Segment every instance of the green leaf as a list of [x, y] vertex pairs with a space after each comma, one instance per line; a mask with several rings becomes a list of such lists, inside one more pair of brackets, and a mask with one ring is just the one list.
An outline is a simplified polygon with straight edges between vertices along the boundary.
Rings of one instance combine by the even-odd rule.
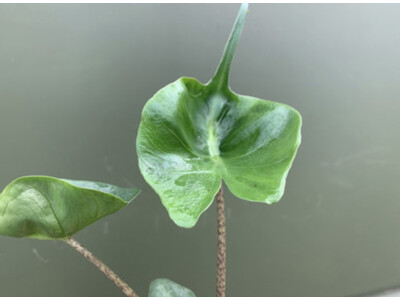
[[109, 184], [96, 182], [68, 180], [45, 176], [29, 176], [16, 179], [7, 186], [0, 195], [0, 234], [15, 237], [27, 237], [39, 239], [66, 239], [80, 230], [101, 218], [115, 212], [124, 207], [139, 194], [139, 190], [132, 188], [120, 188]]
[[230, 65], [244, 22], [247, 6], [242, 5], [220, 64], [214, 77], [208, 84], [204, 85], [193, 78], [181, 78], [158, 91], [146, 104], [143, 111], [137, 139], [137, 150], [140, 169], [145, 179], [159, 195], [171, 218], [177, 225], [188, 228], [195, 225], [199, 217], [211, 204], [223, 180], [234, 195], [246, 200], [271, 204], [279, 201], [283, 194], [286, 178], [301, 140], [301, 115], [288, 105], [247, 96], [238, 95], [229, 90], [228, 79]]
[[150, 285], [149, 290], [148, 296], [151, 297], [196, 297], [193, 291], [177, 283], [168, 279], [163, 278], [159, 278], [152, 281]]

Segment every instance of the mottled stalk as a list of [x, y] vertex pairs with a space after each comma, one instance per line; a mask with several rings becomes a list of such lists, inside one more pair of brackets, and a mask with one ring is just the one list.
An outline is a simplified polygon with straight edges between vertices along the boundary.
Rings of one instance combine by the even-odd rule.
[[225, 297], [226, 287], [226, 236], [225, 213], [225, 208], [222, 187], [221, 187], [218, 192], [216, 196], [217, 204], [217, 230], [218, 234], [217, 249], [217, 282], [216, 297]]
[[131, 297], [138, 297], [135, 291], [131, 288], [116, 274], [106, 265], [100, 260], [96, 257], [90, 251], [85, 248], [78, 242], [72, 238], [69, 238], [64, 241], [81, 254], [89, 261], [93, 264], [111, 280], [126, 296]]

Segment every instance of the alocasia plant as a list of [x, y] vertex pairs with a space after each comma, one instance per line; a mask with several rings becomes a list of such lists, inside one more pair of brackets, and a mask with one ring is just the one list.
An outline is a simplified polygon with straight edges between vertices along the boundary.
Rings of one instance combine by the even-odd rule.
[[140, 192], [134, 188], [120, 188], [113, 185], [99, 182], [68, 180], [45, 176], [25, 176], [17, 179], [10, 183], [0, 194], [0, 234], [13, 237], [28, 237], [38, 239], [48, 239], [63, 240], [94, 264], [128, 296], [138, 296], [135, 292], [108, 267], [80, 244], [72, 238], [75, 233], [99, 219], [115, 212], [129, 204]]
[[294, 108], [284, 104], [236, 94], [229, 87], [229, 73], [231, 64], [242, 30], [248, 6], [243, 4], [240, 10], [227, 44], [221, 61], [214, 76], [206, 85], [193, 78], [183, 77], [161, 89], [148, 101], [144, 108], [137, 138], [137, 151], [140, 169], [145, 179], [159, 195], [172, 220], [179, 226], [189, 228], [195, 225], [199, 217], [211, 204], [216, 194], [220, 190], [218, 201], [219, 232], [218, 259], [219, 295], [225, 295], [225, 286], [224, 279], [225, 249], [224, 209], [221, 186], [222, 179], [231, 192], [240, 199], [271, 204], [279, 201], [283, 194], [287, 175], [301, 140], [301, 116]]
[[[233, 194], [242, 199], [271, 204], [279, 201], [284, 191], [285, 181], [300, 142], [301, 116], [296, 110], [284, 104], [236, 94], [231, 91], [228, 80], [231, 62], [243, 28], [247, 7], [245, 3], [241, 8], [216, 73], [209, 83], [204, 85], [195, 79], [183, 77], [160, 90], [150, 99], [144, 108], [137, 138], [137, 149], [140, 170], [147, 181], [159, 195], [171, 218], [177, 225], [188, 228], [193, 227], [202, 213], [209, 207], [216, 195], [218, 214], [218, 247], [217, 296], [225, 296], [225, 227], [224, 204], [221, 185], [222, 179]], [[28, 176], [19, 178], [9, 184], [0, 195], [0, 234], [13, 237], [63, 240], [94, 264], [128, 296], [138, 295], [110, 269], [90, 252], [72, 238], [75, 233], [99, 219], [124, 207], [140, 193], [135, 188], [125, 189], [104, 183], [61, 179], [45, 176]], [[149, 296], [195, 296], [192, 291], [170, 280], [161, 278], [150, 283]]]
[[137, 138], [137, 151], [140, 169], [145, 179], [159, 195], [171, 218], [177, 225], [189, 228], [195, 225], [199, 217], [211, 204], [223, 180], [234, 195], [242, 199], [271, 204], [280, 200], [284, 190], [285, 180], [300, 143], [300, 134], [301, 118], [298, 112], [287, 105], [233, 93], [228, 84], [228, 78], [231, 61], [243, 27], [247, 6], [243, 5], [225, 50], [224, 55], [213, 79], [204, 85], [195, 79], [183, 77], [161, 89], [148, 101], [144, 108]]

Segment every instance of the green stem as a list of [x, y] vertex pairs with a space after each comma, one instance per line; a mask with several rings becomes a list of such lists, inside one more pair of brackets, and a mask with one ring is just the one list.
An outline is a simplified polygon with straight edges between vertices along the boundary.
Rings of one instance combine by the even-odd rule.
[[216, 72], [210, 83], [217, 91], [229, 88], [229, 76], [230, 68], [234, 55], [236, 48], [242, 32], [247, 11], [248, 7], [247, 3], [241, 5], [240, 9], [229, 38], [224, 50], [223, 56], [218, 67]]
[[106, 265], [99, 259], [93, 255], [90, 251], [85, 248], [78, 242], [72, 238], [69, 238], [64, 241], [68, 244], [78, 252], [81, 254], [89, 261], [93, 264], [111, 280], [126, 296], [131, 297], [138, 297], [135, 291], [131, 288], [116, 274]]

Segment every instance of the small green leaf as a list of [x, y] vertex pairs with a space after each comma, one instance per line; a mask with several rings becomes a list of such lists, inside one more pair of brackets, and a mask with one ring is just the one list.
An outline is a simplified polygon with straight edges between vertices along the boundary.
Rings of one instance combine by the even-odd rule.
[[163, 278], [159, 278], [152, 281], [150, 285], [149, 290], [148, 296], [151, 297], [196, 297], [193, 291], [183, 286], [168, 279]]
[[204, 85], [193, 78], [181, 78], [158, 91], [147, 103], [144, 108], [137, 138], [137, 150], [140, 169], [145, 179], [159, 195], [171, 218], [177, 225], [188, 228], [195, 225], [199, 217], [211, 204], [223, 180], [233, 194], [242, 199], [271, 204], [279, 201], [283, 194], [286, 178], [301, 140], [301, 115], [288, 105], [233, 93], [229, 87], [228, 80], [230, 66], [242, 29], [247, 9], [247, 5], [242, 5], [220, 64], [214, 77], [208, 84]]
[[109, 184], [96, 182], [68, 180], [45, 176], [28, 176], [16, 179], [7, 186], [0, 195], [0, 234], [15, 237], [27, 237], [39, 239], [65, 239], [99, 219], [117, 211], [125, 206], [139, 194], [139, 190], [132, 188], [120, 188]]

